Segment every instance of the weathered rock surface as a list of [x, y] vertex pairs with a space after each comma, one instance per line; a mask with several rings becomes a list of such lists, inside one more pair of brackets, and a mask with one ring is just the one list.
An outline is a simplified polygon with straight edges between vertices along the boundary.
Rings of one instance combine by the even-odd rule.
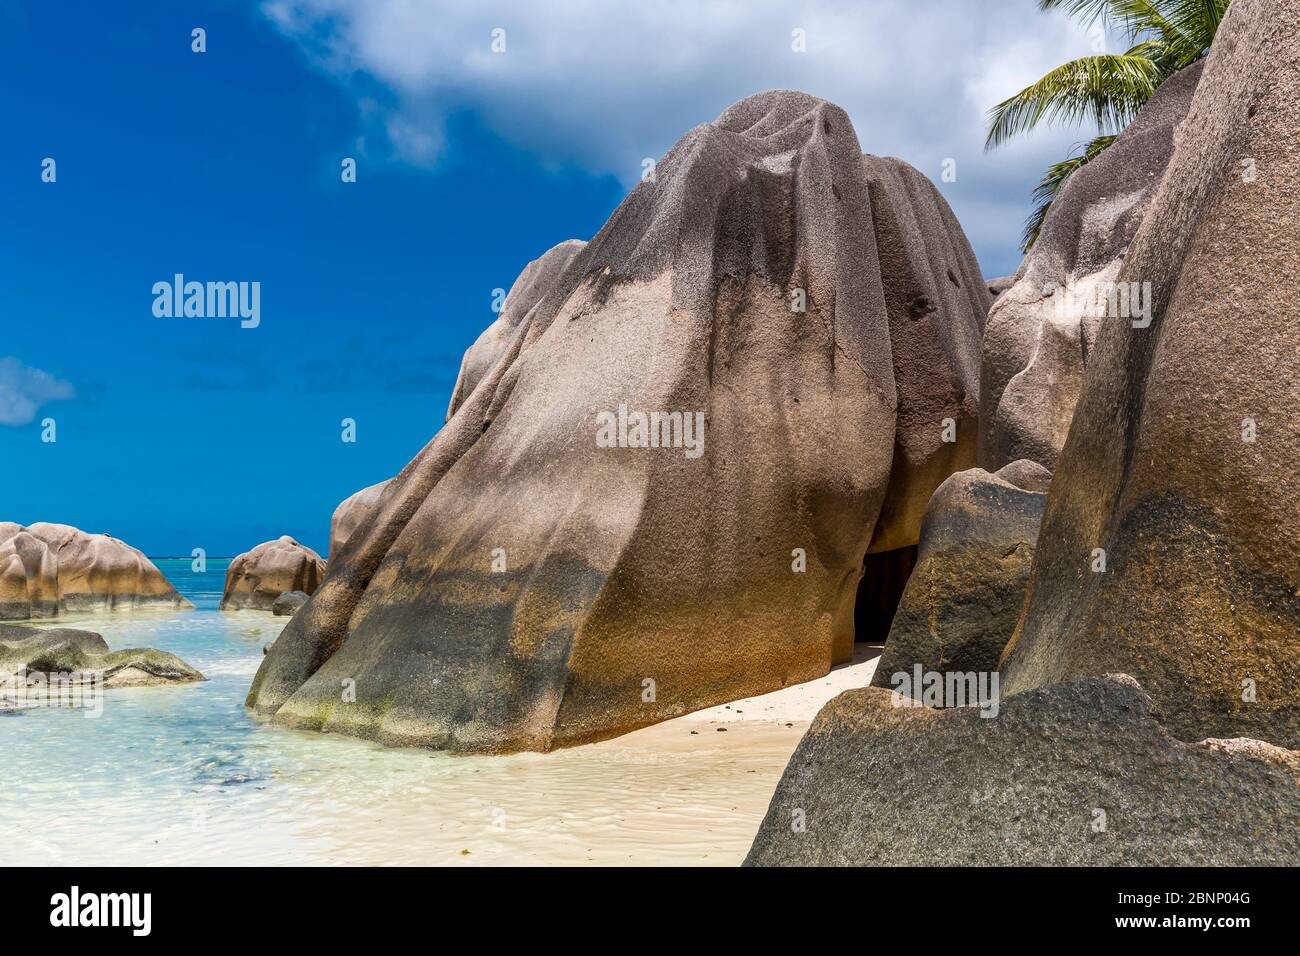
[[870, 196], [880, 276], [884, 291], [897, 399], [895, 446], [889, 485], [868, 551], [878, 553], [916, 545], [927, 503], [935, 489], [952, 473], [975, 465], [977, 456], [980, 351], [984, 317], [992, 301], [968, 241], [946, 202], [925, 175], [900, 160], [867, 155], [862, 160]]
[[485, 329], [464, 355], [447, 413], [448, 420], [499, 358], [506, 353], [510, 339], [527, 317], [555, 287], [574, 258], [586, 245], [585, 241], [570, 239], [556, 245], [537, 259], [530, 262], [517, 278], [506, 296], [498, 319]]
[[389, 482], [385, 481], [364, 488], [350, 496], [338, 505], [331, 519], [329, 549], [328, 554], [332, 558], [366, 518], [373, 513], [380, 496]]
[[992, 475], [978, 468], [951, 475], [934, 494], [927, 509], [916, 568], [909, 579], [871, 683], [876, 687], [893, 687], [892, 676], [900, 671], [911, 675], [918, 663], [924, 671], [990, 672], [996, 670], [1003, 650], [1013, 634], [1021, 611], [1050, 475], [1041, 465], [1021, 460]]
[[[1149, 329], [1108, 321], [1099, 330], [1082, 396], [1049, 496], [1022, 624], [1004, 662], [1003, 690], [1011, 694], [1079, 675], [1120, 671], [1133, 674], [1153, 697], [1170, 731], [1181, 738], [1250, 736], [1288, 747], [1300, 747], [1300, 468], [1300, 314], [1294, 294], [1300, 239], [1300, 6], [1236, 0], [1223, 22], [1167, 172], [1120, 271], [1120, 280], [1152, 283], [1155, 309]], [[1105, 550], [1105, 572], [1097, 573], [1094, 549]]]
[[[129, 649], [113, 652], [99, 633], [67, 628], [45, 629], [0, 625], [0, 675], [16, 675], [23, 670], [29, 673], [71, 675], [72, 681], [89, 679], [92, 674], [101, 675], [104, 688], [143, 686], [201, 681], [205, 679], [202, 674], [171, 653], [149, 648]], [[0, 685], [9, 678], [0, 676]]]
[[40, 522], [24, 527], [13, 522], [0, 522], [0, 620], [48, 618], [67, 612], [93, 612], [163, 608], [188, 609], [194, 606], [178, 593], [145, 554], [106, 534], [90, 534], [67, 525]]
[[1016, 459], [1033, 459], [1053, 471], [1068, 430], [1100, 313], [1087, 304], [1116, 280], [1121, 261], [1144, 216], [1172, 154], [1175, 128], [1186, 114], [1202, 70], [1197, 63], [1164, 83], [1138, 117], [1105, 152], [1070, 177], [1053, 204], [1037, 241], [1017, 272], [1014, 285], [1000, 295], [990, 311], [983, 345], [979, 465], [991, 472]]
[[1002, 660], [1000, 713], [986, 720], [978, 708], [904, 708], [883, 688], [847, 692], [823, 709], [788, 767], [749, 857], [749, 863], [1283, 865], [1300, 864], [1300, 613], [1300, 482], [1297, 478], [1300, 327], [1290, 287], [1300, 245], [1300, 5], [1236, 0], [1224, 19], [1163, 177], [1117, 274], [1119, 282], [1150, 282], [1153, 320], [1147, 329], [1108, 319], [1097, 327], [1077, 408], [1050, 487], [1021, 619]]
[[987, 280], [987, 288], [989, 293], [995, 300], [1016, 284], [1016, 274], [1006, 275]]
[[281, 594], [272, 603], [271, 609], [273, 614], [277, 616], [291, 616], [309, 600], [310, 595], [302, 591], [295, 590]]
[[1061, 682], [1004, 699], [997, 717], [981, 718], [979, 708], [934, 709], [895, 706], [892, 692], [876, 687], [844, 692], [822, 709], [790, 761], [747, 858], [747, 865], [1300, 865], [1300, 753], [1253, 740], [1178, 741], [1165, 730], [1140, 686], [1129, 676], [1115, 675]]
[[[894, 161], [864, 158], [844, 111], [802, 93], [776, 92], [750, 97], [684, 137], [527, 310], [505, 310], [518, 327], [461, 400], [444, 428], [386, 488], [372, 513], [341, 546], [321, 587], [271, 647], [249, 693], [249, 705], [287, 725], [350, 733], [390, 743], [473, 751], [543, 750], [607, 737], [695, 709], [814, 678], [852, 650], [854, 598], [867, 546], [906, 545], [909, 521], [918, 529], [925, 497], [907, 482], [940, 482], [970, 451], [941, 447], [942, 413], [968, 425], [973, 415], [974, 353], [989, 296], [966, 240], [932, 185]], [[638, 419], [652, 412], [680, 414], [681, 428], [647, 448]], [[345, 677], [355, 680], [356, 703], [341, 703], [338, 688]]]
[[221, 608], [229, 610], [242, 609], [271, 610], [277, 598], [288, 592], [297, 591], [310, 595], [316, 590], [326, 571], [326, 562], [313, 550], [285, 535], [275, 540], [263, 543], [232, 560], [227, 572]]

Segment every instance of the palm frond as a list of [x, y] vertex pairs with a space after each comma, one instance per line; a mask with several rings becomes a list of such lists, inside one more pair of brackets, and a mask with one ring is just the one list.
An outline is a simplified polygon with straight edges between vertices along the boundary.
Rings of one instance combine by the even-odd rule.
[[1207, 54], [1231, 0], [1037, 0], [1041, 11], [1061, 10], [1090, 24], [1100, 20], [1108, 29], [1123, 29], [1131, 46], [1124, 54], [1083, 57], [1065, 64], [990, 110], [986, 152], [1043, 123], [1093, 121], [1101, 133], [1070, 157], [1050, 167], [1033, 193], [1034, 206], [1022, 236], [1022, 249], [1028, 251], [1037, 240], [1055, 197], [1070, 177], [1112, 144], [1118, 132], [1133, 118], [1164, 80]]
[[1095, 137], [1074, 155], [1051, 166], [1035, 189], [1032, 199], [1034, 206], [1026, 222], [1021, 239], [1023, 252], [1028, 252], [1037, 240], [1052, 204], [1057, 195], [1071, 175], [1098, 156], [1118, 138], [1114, 133]]
[[[1170, 74], [1204, 56], [1209, 46], [1201, 44], [1202, 26], [1181, 16], [1171, 7], [1184, 0], [1114, 0], [1115, 6], [1123, 17], [1131, 41], [1140, 47], [1154, 41], [1164, 48], [1161, 64]], [[1192, 0], [1196, 3], [1211, 2], [1216, 0]]]
[[997, 147], [1016, 135], [1033, 129], [1042, 122], [1060, 122], [1075, 123], [1091, 119], [1103, 133], [1115, 132], [1123, 128], [1154, 93], [1165, 76], [1159, 65], [1144, 55], [1104, 54], [1075, 59], [1051, 71], [1035, 83], [990, 109], [986, 150]]
[[1072, 17], [1077, 17], [1087, 25], [1099, 20], [1108, 27], [1118, 27], [1126, 33], [1131, 43], [1143, 38], [1160, 37], [1172, 48], [1184, 52], [1199, 51], [1199, 55], [1184, 56], [1181, 65], [1185, 66], [1206, 53], [1232, 0], [1039, 0], [1039, 9], [1043, 11], [1063, 9]]
[[1070, 17], [1077, 17], [1087, 25], [1101, 19], [1104, 23], [1117, 18], [1114, 10], [1115, 0], [1038, 0], [1038, 9], [1044, 12], [1059, 9], [1065, 9]]
[[1201, 55], [1207, 53], [1232, 0], [1161, 0], [1161, 5], [1167, 9], [1165, 14], [1168, 20], [1177, 25], [1178, 29], [1187, 39], [1190, 46], [1200, 51]]

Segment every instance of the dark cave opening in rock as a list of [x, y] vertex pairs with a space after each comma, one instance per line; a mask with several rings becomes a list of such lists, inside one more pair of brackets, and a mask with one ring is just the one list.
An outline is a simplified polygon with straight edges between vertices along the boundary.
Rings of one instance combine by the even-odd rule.
[[892, 620], [917, 559], [918, 549], [916, 545], [879, 553], [868, 553], [864, 560], [864, 573], [858, 588], [855, 605], [855, 642], [860, 643], [883, 643], [887, 638]]

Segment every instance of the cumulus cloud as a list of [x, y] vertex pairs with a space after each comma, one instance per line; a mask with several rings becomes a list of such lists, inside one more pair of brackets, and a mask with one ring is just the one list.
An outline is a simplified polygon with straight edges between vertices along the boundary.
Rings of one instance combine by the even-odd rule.
[[11, 426], [21, 426], [33, 422], [40, 407], [51, 401], [75, 398], [75, 388], [69, 383], [59, 379], [42, 370], [25, 366], [14, 357], [2, 357], [0, 361], [0, 425]]
[[[983, 153], [984, 114], [991, 106], [1066, 59], [1093, 52], [1095, 37], [1060, 14], [1041, 14], [1034, 0], [639, 0], [554, 0], [546, 3], [500, 0], [266, 0], [263, 12], [323, 70], [352, 86], [396, 158], [419, 165], [432, 165], [443, 148], [447, 116], [468, 108], [502, 138], [533, 152], [546, 164], [571, 164], [634, 184], [644, 158], [661, 156], [688, 128], [711, 120], [734, 101], [764, 89], [793, 87], [829, 100], [848, 110], [864, 152], [902, 157], [939, 182], [945, 159], [956, 160], [957, 181], [941, 184], [989, 272], [1014, 266], [1016, 243], [1032, 189], [1047, 164], [1089, 135], [1087, 130], [1047, 133], [987, 156]], [[505, 53], [492, 53], [493, 30], [504, 29]], [[794, 30], [804, 30], [806, 53], [792, 50]]]

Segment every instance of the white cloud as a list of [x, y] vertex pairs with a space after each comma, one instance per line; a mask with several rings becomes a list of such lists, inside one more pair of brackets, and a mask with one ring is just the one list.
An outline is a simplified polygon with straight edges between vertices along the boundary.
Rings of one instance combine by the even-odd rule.
[[55, 377], [44, 371], [26, 366], [13, 357], [2, 357], [0, 361], [0, 425], [21, 426], [33, 421], [40, 407], [50, 401], [75, 398], [75, 390], [71, 384]]
[[[984, 113], [990, 106], [1064, 60], [1093, 52], [1087, 29], [1058, 14], [1038, 13], [1035, 0], [629, 0], [550, 0], [543, 2], [412, 0], [267, 0], [262, 9], [281, 31], [296, 40], [319, 67], [362, 90], [376, 83], [388, 93], [383, 129], [395, 157], [428, 166], [442, 149], [445, 118], [456, 109], [472, 109], [495, 133], [552, 164], [568, 163], [633, 184], [645, 157], [660, 157], [682, 134], [752, 92], [791, 87], [828, 99], [849, 111], [864, 152], [900, 156], [937, 180], [945, 157], [958, 160], [958, 181], [941, 185], [990, 273], [1013, 267], [1020, 222], [1028, 210], [1028, 196], [1044, 168], [1088, 131], [1040, 133], [1029, 143], [985, 157], [983, 151]], [[806, 30], [807, 53], [791, 51], [791, 30]], [[506, 30], [506, 53], [491, 53], [492, 30]]]

